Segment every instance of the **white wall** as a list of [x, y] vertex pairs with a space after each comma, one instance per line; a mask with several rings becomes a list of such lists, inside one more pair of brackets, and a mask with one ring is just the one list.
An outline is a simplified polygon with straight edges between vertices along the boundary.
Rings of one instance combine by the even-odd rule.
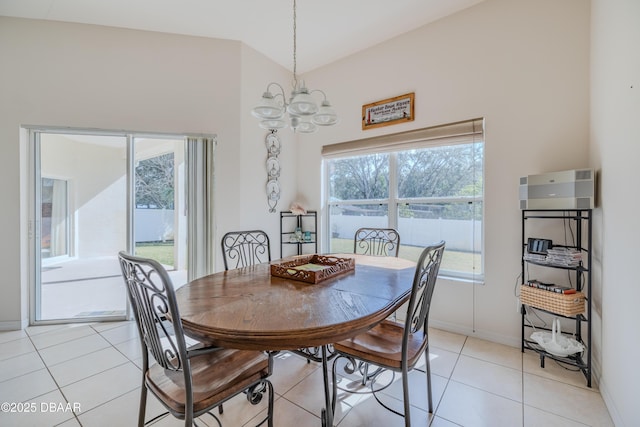
[[116, 148], [77, 142], [62, 135], [46, 134], [41, 137], [42, 177], [52, 177], [67, 180], [69, 185], [69, 207], [72, 224], [70, 231], [72, 243], [70, 255], [80, 257], [104, 256], [116, 253], [126, 247], [126, 170], [125, 139], [123, 138], [121, 147]]
[[288, 209], [296, 194], [297, 185], [296, 178], [297, 170], [295, 166], [297, 157], [299, 143], [290, 129], [279, 130], [278, 135], [281, 141], [281, 153], [278, 157], [281, 167], [281, 175], [279, 179], [281, 190], [281, 197], [276, 207], [276, 213], [269, 213], [266, 194], [267, 172], [266, 166], [267, 154], [265, 139], [268, 132], [258, 126], [259, 120], [253, 117], [250, 112], [260, 99], [270, 82], [278, 82], [285, 90], [290, 91], [292, 74], [284, 68], [274, 63], [250, 47], [243, 45], [241, 52], [242, 64], [241, 107], [238, 113], [242, 120], [241, 133], [242, 145], [240, 149], [238, 163], [231, 163], [220, 155], [220, 161], [225, 163], [224, 167], [229, 170], [225, 184], [238, 185], [238, 195], [239, 201], [236, 206], [230, 206], [223, 200], [219, 200], [226, 205], [218, 207], [230, 215], [236, 215], [233, 219], [237, 227], [224, 227], [218, 222], [220, 236], [228, 231], [237, 230], [263, 229], [270, 237], [272, 258], [280, 258], [279, 246], [280, 238], [279, 211]]
[[[322, 130], [316, 134], [301, 137], [299, 165], [299, 191], [315, 203], [312, 208], [318, 209], [322, 186], [320, 178], [322, 145], [481, 117], [486, 118], [485, 170], [485, 286], [442, 281], [437, 288], [431, 324], [513, 345], [520, 343], [520, 318], [517, 312], [513, 286], [520, 271], [520, 212], [518, 206], [519, 176], [588, 166], [589, 101], [589, 2], [582, 0], [538, 0], [534, 1], [488, 0], [480, 4], [308, 74], [304, 77], [310, 88], [323, 88], [343, 119], [339, 126]], [[363, 104], [407, 93], [415, 92], [415, 122], [361, 131], [361, 108]]]
[[[245, 131], [250, 117], [243, 116], [249, 96], [254, 103], [264, 90], [263, 84], [283, 76], [285, 72], [254, 51], [246, 53], [239, 42], [95, 26], [0, 17], [0, 56], [3, 66], [0, 82], [0, 186], [4, 207], [0, 212], [2, 243], [0, 247], [0, 269], [3, 273], [0, 287], [3, 296], [0, 300], [0, 329], [17, 328], [26, 324], [28, 293], [28, 145], [25, 133], [20, 131], [21, 124], [176, 133], [215, 133], [218, 137], [215, 191], [218, 204], [217, 215], [218, 232], [246, 227], [278, 229], [275, 216], [265, 219], [264, 178], [254, 175], [266, 158], [262, 132], [252, 120], [250, 130]], [[290, 189], [295, 184], [295, 172], [287, 168], [283, 178]], [[255, 68], [245, 76], [241, 73], [242, 61]], [[247, 78], [247, 87], [241, 85], [241, 78]]]
[[640, 122], [640, 23], [640, 3], [636, 0], [592, 0], [591, 69], [591, 165], [600, 171], [600, 191], [601, 209], [597, 210], [597, 243], [594, 255], [598, 261], [596, 278], [599, 291], [596, 304], [602, 312], [601, 339], [601, 355], [602, 375], [600, 389], [616, 426], [640, 426], [640, 410], [637, 397], [637, 386], [640, 382], [640, 371], [635, 368], [640, 347], [637, 313], [640, 290], [638, 285], [637, 250], [640, 239], [640, 224], [637, 219], [640, 203], [636, 193], [639, 181], [637, 174], [640, 145], [637, 126]]

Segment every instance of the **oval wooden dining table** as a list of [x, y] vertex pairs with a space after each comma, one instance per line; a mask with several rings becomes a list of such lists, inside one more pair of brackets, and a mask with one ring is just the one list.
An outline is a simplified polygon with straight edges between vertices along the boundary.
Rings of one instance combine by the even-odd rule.
[[[392, 314], [409, 298], [416, 263], [395, 257], [378, 257], [350, 254], [334, 254], [331, 256], [355, 258], [355, 269], [315, 284], [270, 275], [270, 265], [266, 263], [212, 274], [189, 282], [177, 290], [176, 294], [184, 331], [191, 338], [228, 348], [271, 351], [296, 349], [306, 347], [321, 347], [324, 376], [325, 408], [322, 412], [322, 426], [333, 426], [333, 417], [327, 371], [327, 345], [354, 336], [371, 328]], [[277, 262], [295, 259], [291, 257]]]

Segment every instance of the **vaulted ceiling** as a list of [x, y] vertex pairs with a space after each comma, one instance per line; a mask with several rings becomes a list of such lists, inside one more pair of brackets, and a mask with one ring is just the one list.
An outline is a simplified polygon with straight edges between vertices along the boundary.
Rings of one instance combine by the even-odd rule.
[[[0, 15], [27, 18], [82, 23], [235, 40], [243, 42], [290, 70], [293, 66], [293, 0], [0, 0]], [[484, 0], [297, 0], [297, 72], [302, 73], [314, 69], [476, 4]]]

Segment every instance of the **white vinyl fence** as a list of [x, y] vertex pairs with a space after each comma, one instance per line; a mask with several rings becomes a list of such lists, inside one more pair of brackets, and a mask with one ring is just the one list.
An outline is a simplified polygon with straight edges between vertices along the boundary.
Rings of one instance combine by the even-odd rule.
[[135, 242], [162, 242], [174, 239], [174, 210], [166, 209], [135, 209]]
[[[481, 236], [482, 222], [469, 220], [433, 219], [409, 218], [399, 218], [398, 231], [401, 237], [400, 244], [423, 247], [429, 244], [445, 240], [447, 249], [466, 252], [481, 252]], [[348, 239], [353, 239], [356, 230], [361, 227], [373, 227], [384, 228], [388, 227], [388, 217], [376, 216], [366, 216], [336, 215], [331, 217], [331, 225], [332, 237]]]

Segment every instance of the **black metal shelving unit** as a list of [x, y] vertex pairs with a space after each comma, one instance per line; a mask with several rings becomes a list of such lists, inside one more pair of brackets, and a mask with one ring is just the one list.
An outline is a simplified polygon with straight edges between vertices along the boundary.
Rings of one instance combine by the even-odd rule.
[[[586, 302], [586, 315], [584, 312], [575, 316], [567, 316], [536, 307], [529, 306], [525, 304], [521, 304], [521, 313], [522, 353], [527, 349], [537, 352], [540, 357], [540, 365], [544, 368], [545, 358], [549, 358], [565, 364], [574, 366], [580, 369], [586, 378], [588, 388], [592, 386], [592, 297], [592, 209], [555, 209], [553, 210], [522, 210], [522, 247], [521, 266], [522, 282], [526, 284], [528, 271], [528, 264], [550, 269], [568, 270], [575, 279], [575, 289], [584, 293]], [[571, 221], [575, 226], [574, 242], [570, 246], [553, 244], [554, 248], [560, 246], [575, 249], [582, 252], [582, 260], [576, 267], [569, 267], [533, 261], [525, 259], [528, 238], [533, 237], [527, 234], [527, 223], [533, 221], [547, 221], [550, 220]], [[566, 357], [560, 357], [547, 352], [535, 342], [525, 336], [526, 331], [534, 327], [527, 322], [527, 314], [533, 310], [544, 312], [557, 317], [574, 320], [575, 324], [573, 332], [575, 339], [584, 345], [585, 351]], [[550, 330], [548, 327], [536, 326], [535, 329]], [[583, 325], [587, 327], [583, 334]]]
[[[317, 222], [317, 211], [309, 211], [305, 214], [297, 215], [289, 211], [280, 211], [280, 257], [295, 255], [301, 255], [307, 253], [317, 253], [318, 249]], [[310, 240], [293, 241], [291, 236], [295, 236], [295, 228], [300, 228], [303, 233], [306, 231], [310, 233]], [[293, 246], [295, 249], [295, 253], [285, 253], [284, 248]], [[309, 251], [313, 248], [313, 252]]]

